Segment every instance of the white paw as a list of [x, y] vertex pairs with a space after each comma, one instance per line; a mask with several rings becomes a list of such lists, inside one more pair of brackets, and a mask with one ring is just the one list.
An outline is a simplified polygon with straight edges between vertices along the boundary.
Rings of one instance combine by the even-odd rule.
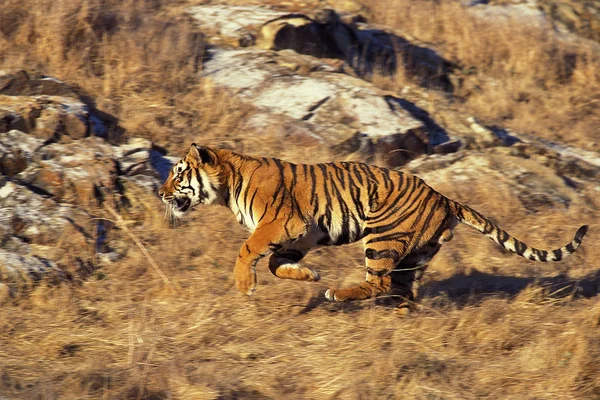
[[248, 296], [252, 296], [254, 294], [255, 290], [255, 288], [252, 288], [250, 289], [246, 292], [247, 297]]
[[336, 301], [334, 293], [333, 295], [332, 293], [330, 289], [329, 289], [325, 292], [325, 296], [327, 300], [332, 301]]

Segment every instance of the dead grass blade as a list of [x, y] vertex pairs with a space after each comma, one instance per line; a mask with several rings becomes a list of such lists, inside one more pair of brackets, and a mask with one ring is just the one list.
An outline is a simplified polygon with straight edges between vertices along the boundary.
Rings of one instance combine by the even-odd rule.
[[153, 259], [142, 242], [139, 239], [127, 226], [126, 222], [124, 220], [110, 205], [104, 204], [105, 209], [113, 215], [118, 226], [125, 231], [138, 247], [144, 255], [151, 265], [155, 271], [169, 288], [172, 293], [177, 293], [177, 290], [167, 277], [162, 271], [158, 265]]

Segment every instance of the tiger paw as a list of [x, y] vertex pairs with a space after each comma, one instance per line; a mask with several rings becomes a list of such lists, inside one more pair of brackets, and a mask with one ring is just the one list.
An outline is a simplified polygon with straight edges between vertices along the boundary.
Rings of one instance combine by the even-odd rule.
[[250, 271], [246, 271], [242, 269], [234, 269], [235, 279], [235, 283], [237, 288], [242, 294], [250, 296], [254, 293], [256, 286], [256, 275]]
[[397, 314], [402, 317], [407, 316], [411, 313], [416, 312], [417, 310], [416, 303], [411, 300], [407, 300], [409, 301], [405, 301], [398, 305], [397, 310]]
[[249, 282], [245, 281], [244, 282], [236, 280], [236, 286], [240, 293], [250, 296], [255, 292], [256, 286], [255, 284], [250, 284]]
[[338, 301], [338, 300], [335, 295], [335, 290], [331, 289], [329, 289], [325, 292], [325, 296], [327, 300], [332, 301]]

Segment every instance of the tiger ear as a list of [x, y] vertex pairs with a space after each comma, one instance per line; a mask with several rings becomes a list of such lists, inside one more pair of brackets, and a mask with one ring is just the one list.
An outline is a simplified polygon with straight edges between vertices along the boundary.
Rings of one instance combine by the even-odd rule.
[[198, 146], [194, 143], [192, 143], [188, 155], [190, 157], [199, 164], [214, 164], [216, 161], [216, 154], [211, 150], [205, 147]]

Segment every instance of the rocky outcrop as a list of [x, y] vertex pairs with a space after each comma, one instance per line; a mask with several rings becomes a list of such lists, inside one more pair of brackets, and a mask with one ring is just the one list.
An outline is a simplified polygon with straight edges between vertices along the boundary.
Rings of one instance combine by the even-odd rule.
[[52, 77], [39, 76], [31, 77], [26, 71], [20, 71], [15, 74], [0, 75], [0, 133], [5, 133], [11, 130], [18, 130], [45, 140], [63, 141], [83, 138], [89, 136], [96, 136], [118, 138], [120, 130], [116, 119], [96, 109], [88, 103], [84, 102], [77, 92], [64, 82]]
[[466, 5], [472, 6], [471, 11], [491, 21], [492, 17], [496, 22], [507, 19], [535, 26], [546, 26], [551, 25], [557, 31], [572, 36], [571, 40], [580, 37], [600, 42], [600, 5], [597, 1], [581, 0], [517, 0], [513, 1], [501, 0], [475, 0], [462, 2]]
[[[190, 10], [205, 32], [213, 34], [213, 42], [236, 48], [215, 48], [209, 51], [202, 73], [217, 86], [227, 88], [241, 99], [250, 103], [260, 112], [247, 123], [253, 128], [278, 127], [288, 132], [293, 124], [293, 135], [301, 140], [325, 144], [338, 155], [358, 154], [362, 159], [375, 160], [390, 166], [399, 166], [423, 154], [455, 152], [459, 146], [458, 140], [449, 137], [440, 130], [430, 130], [422, 120], [406, 109], [400, 99], [377, 88], [359, 77], [371, 74], [375, 69], [384, 66], [392, 74], [398, 60], [413, 64], [410, 69], [422, 71], [424, 75], [443, 76], [443, 60], [431, 50], [420, 48], [389, 33], [365, 24], [357, 17], [340, 15], [329, 9], [317, 11], [313, 18], [302, 14], [290, 14], [266, 8], [215, 5], [194, 7]], [[423, 54], [413, 53], [421, 49]]]
[[[437, 146], [448, 139], [428, 132], [423, 123], [404, 109], [394, 97], [384, 93], [365, 81], [343, 74], [336, 73], [330, 65], [289, 50], [278, 53], [254, 49], [220, 50], [211, 53], [211, 59], [204, 64], [204, 73], [215, 85], [228, 88], [241, 99], [252, 103], [259, 111], [247, 124], [259, 131], [269, 126], [296, 125], [296, 135], [301, 135], [307, 141], [312, 141], [326, 145], [339, 154], [359, 153], [363, 157], [368, 159], [377, 158], [392, 166], [398, 166], [419, 155], [434, 152]], [[302, 74], [302, 68], [312, 72]], [[406, 152], [392, 152], [403, 148]]]
[[576, 0], [538, 0], [538, 7], [551, 17], [555, 24], [564, 26], [566, 29], [579, 35], [600, 43], [600, 3], [596, 1]]
[[[165, 179], [173, 161], [165, 157], [166, 152], [145, 139], [135, 138], [116, 144], [122, 131], [116, 119], [97, 110], [88, 99], [84, 100], [75, 89], [53, 77], [31, 76], [25, 71], [0, 76], [0, 248], [0, 285], [10, 294], [32, 285], [44, 275], [72, 278], [74, 274], [89, 274], [98, 263], [115, 261], [125, 253], [127, 247], [107, 242], [107, 223], [94, 218], [102, 205], [106, 203], [115, 207], [130, 207], [136, 204], [140, 193], [155, 193], [161, 181]], [[66, 251], [69, 247], [78, 250], [74, 252]]]
[[253, 47], [265, 50], [293, 50], [298, 53], [323, 58], [341, 59], [345, 68], [358, 76], [369, 77], [376, 73], [383, 75], [393, 75], [401, 67], [402, 73], [418, 77], [423, 85], [452, 91], [451, 75], [453, 67], [451, 63], [445, 60], [432, 49], [406, 39], [385, 28], [368, 24], [362, 16], [357, 14], [338, 14], [334, 9], [317, 9], [312, 17], [297, 13], [287, 13], [263, 7], [249, 6], [210, 5], [193, 7], [189, 10], [199, 22], [201, 27], [214, 43], [230, 45], [236, 47]]
[[[437, 179], [460, 184], [475, 174], [499, 176], [529, 212], [535, 213], [547, 207], [561, 207], [597, 197], [600, 156], [484, 124], [473, 117], [445, 108], [429, 114], [431, 99], [423, 89], [408, 87], [398, 93], [387, 92], [362, 79], [373, 68], [376, 57], [390, 51], [393, 35], [365, 24], [361, 19], [322, 10], [311, 17], [257, 7], [201, 6], [191, 9], [205, 31], [214, 33], [213, 44], [202, 67], [203, 83], [227, 90], [238, 100], [253, 106], [245, 125], [260, 138], [263, 131], [287, 139], [296, 146], [327, 146], [338, 158], [366, 161], [414, 171], [434, 185]], [[88, 275], [95, 266], [116, 261], [126, 253], [128, 246], [109, 240], [110, 222], [94, 218], [102, 205], [135, 208], [140, 195], [153, 195], [175, 160], [147, 139], [135, 138], [122, 139], [117, 120], [98, 111], [91, 100], [57, 79], [20, 73], [0, 76], [0, 278], [0, 303], [21, 287], [35, 283], [42, 275], [57, 274], [63, 279], [75, 274]], [[439, 67], [437, 54], [423, 47], [425, 56], [419, 58], [424, 76]], [[361, 65], [354, 64], [353, 50], [366, 54]], [[408, 54], [419, 47], [409, 42], [402, 51]], [[406, 60], [393, 52], [395, 62]]]

